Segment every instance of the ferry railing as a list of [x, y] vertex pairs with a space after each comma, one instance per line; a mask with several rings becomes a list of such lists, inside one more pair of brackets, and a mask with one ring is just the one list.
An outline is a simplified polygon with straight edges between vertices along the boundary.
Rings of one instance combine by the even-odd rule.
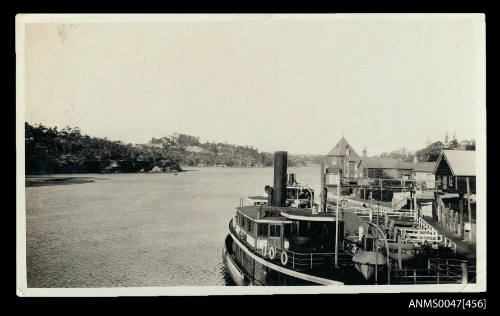
[[[281, 249], [277, 249], [277, 254], [276, 258], [278, 259], [282, 252], [286, 252], [288, 257], [288, 261], [286, 265], [290, 265], [294, 269], [302, 269], [300, 270], [309, 269], [313, 269], [319, 267], [332, 266], [332, 268], [334, 264], [335, 252], [322, 253], [318, 252], [310, 253], [306, 253], [294, 252], [289, 250]], [[342, 265], [352, 264], [352, 255], [344, 253], [338, 253], [339, 263]]]
[[[295, 252], [288, 250], [276, 248], [276, 255], [275, 260], [280, 261], [280, 256], [283, 251], [287, 252], [288, 260], [286, 265], [296, 269], [313, 269], [318, 267], [333, 266], [335, 254], [335, 252], [319, 252], [309, 253]], [[247, 246], [253, 251], [257, 252], [253, 245], [250, 245], [246, 240], [244, 231], [238, 233], [233, 222], [232, 218], [229, 223], [229, 229], [238, 239], [241, 242]], [[339, 260], [342, 265], [352, 264], [352, 255], [346, 253], [342, 253], [338, 253]]]

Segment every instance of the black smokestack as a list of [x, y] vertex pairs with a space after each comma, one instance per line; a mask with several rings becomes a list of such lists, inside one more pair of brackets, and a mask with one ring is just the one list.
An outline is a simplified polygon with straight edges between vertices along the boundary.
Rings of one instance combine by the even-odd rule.
[[274, 185], [272, 193], [272, 205], [277, 206], [286, 207], [286, 193], [287, 171], [287, 151], [278, 151], [274, 153]]

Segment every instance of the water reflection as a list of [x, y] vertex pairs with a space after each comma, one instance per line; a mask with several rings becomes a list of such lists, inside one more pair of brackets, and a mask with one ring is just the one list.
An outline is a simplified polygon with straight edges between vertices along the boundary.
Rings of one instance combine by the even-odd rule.
[[219, 272], [225, 283], [224, 285], [227, 286], [236, 286], [236, 285], [232, 279], [228, 271], [223, 263], [221, 263], [219, 270]]

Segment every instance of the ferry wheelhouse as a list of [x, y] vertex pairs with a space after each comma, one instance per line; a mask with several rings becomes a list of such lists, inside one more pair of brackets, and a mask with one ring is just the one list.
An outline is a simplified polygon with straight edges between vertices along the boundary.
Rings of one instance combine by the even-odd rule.
[[[318, 205], [314, 203], [315, 193], [313, 189], [296, 181], [295, 173], [291, 173], [287, 176], [288, 180], [286, 186], [286, 207], [309, 208], [313, 208], [313, 207], [317, 209]], [[267, 196], [252, 196], [248, 197], [252, 204], [253, 205], [267, 205], [273, 203], [270, 200], [272, 188], [270, 186], [266, 186], [265, 189]]]

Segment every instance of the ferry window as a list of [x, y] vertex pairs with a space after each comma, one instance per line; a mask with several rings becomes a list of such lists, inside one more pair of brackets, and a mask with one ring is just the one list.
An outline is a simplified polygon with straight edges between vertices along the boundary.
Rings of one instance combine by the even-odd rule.
[[281, 233], [281, 229], [280, 225], [270, 225], [270, 237], [280, 237]]
[[249, 232], [251, 232], [251, 224], [252, 224], [250, 220], [247, 218], [245, 218], [245, 229]]
[[287, 199], [295, 199], [297, 198], [296, 193], [296, 189], [287, 189]]
[[312, 239], [318, 239], [322, 233], [322, 232], [324, 228], [324, 224], [322, 223], [315, 222], [311, 222], [310, 227], [309, 234]]
[[298, 224], [298, 236], [301, 237], [307, 237], [308, 235], [308, 222], [303, 221], [299, 221]]
[[284, 224], [284, 237], [289, 238], [290, 238], [291, 234], [291, 224]]
[[268, 224], [258, 224], [258, 234], [257, 232], [258, 236], [260, 236], [267, 237], [268, 235]]
[[309, 191], [305, 190], [302, 190], [299, 196], [299, 199], [309, 199], [310, 196]]

